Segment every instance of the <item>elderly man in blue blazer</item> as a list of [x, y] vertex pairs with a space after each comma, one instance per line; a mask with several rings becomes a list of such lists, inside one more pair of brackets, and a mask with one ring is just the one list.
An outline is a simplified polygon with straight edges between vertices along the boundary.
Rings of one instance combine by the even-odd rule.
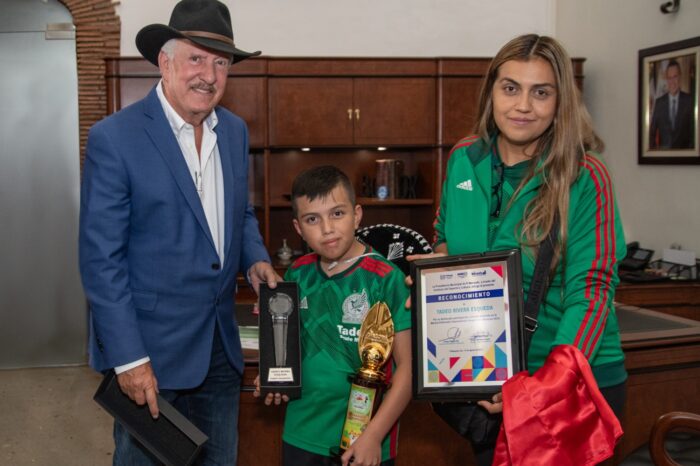
[[[143, 27], [135, 41], [143, 56], [159, 67], [162, 78], [144, 99], [97, 123], [89, 133], [81, 194], [80, 231], [80, 271], [90, 307], [89, 363], [98, 371], [115, 370], [121, 389], [138, 404], [147, 404], [152, 416], [158, 417], [156, 392], [172, 403], [208, 436], [199, 464], [235, 465], [236, 461], [238, 405], [243, 362], [238, 328], [233, 315], [236, 275], [242, 271], [256, 290], [262, 281], [274, 287], [278, 278], [270, 264], [248, 196], [248, 133], [243, 120], [217, 105], [223, 94], [230, 65], [255, 54], [235, 48], [228, 7], [215, 0], [183, 0], [175, 6], [168, 26], [156, 24]], [[116, 422], [114, 464], [135, 465], [159, 463]]]

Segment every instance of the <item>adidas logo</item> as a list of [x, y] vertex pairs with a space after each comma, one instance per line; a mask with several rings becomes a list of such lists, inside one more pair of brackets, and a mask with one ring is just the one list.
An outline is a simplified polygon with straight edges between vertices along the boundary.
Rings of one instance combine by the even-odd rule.
[[473, 191], [472, 181], [473, 180], [469, 179], [467, 180], [462, 182], [456, 185], [456, 188], [459, 189], [469, 191]]
[[307, 298], [305, 295], [301, 301], [300, 305], [300, 309], [308, 309], [308, 305]]

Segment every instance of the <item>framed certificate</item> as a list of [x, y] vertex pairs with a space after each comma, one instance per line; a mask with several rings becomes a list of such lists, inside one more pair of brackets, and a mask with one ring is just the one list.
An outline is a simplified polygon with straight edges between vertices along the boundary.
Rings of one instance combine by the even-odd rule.
[[411, 263], [411, 274], [414, 284], [412, 289], [413, 349], [413, 392], [416, 399], [437, 401], [480, 400], [491, 398], [508, 378], [525, 368], [523, 345], [523, 302], [521, 260], [519, 249], [417, 260]]

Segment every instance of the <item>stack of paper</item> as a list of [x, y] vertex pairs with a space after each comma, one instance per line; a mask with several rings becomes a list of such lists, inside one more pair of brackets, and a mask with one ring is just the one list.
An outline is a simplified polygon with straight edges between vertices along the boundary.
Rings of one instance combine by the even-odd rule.
[[248, 349], [259, 350], [259, 330], [258, 326], [239, 326], [240, 335], [242, 347], [244, 349]]

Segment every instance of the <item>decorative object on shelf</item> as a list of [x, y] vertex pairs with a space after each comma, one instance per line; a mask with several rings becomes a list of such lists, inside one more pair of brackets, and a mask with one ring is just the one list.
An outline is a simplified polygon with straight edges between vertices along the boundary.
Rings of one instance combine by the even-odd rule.
[[700, 36], [640, 50], [638, 67], [639, 89], [638, 114], [638, 164], [700, 164], [700, 144], [698, 130], [698, 121], [699, 91], [697, 78], [700, 74]]
[[419, 233], [411, 229], [402, 226], [391, 224], [378, 224], [361, 228], [356, 231], [356, 237], [373, 248], [395, 264], [402, 270], [404, 274], [408, 274], [410, 267], [408, 262], [405, 258], [406, 255], [419, 254], [425, 254], [433, 252], [432, 248], [426, 239]]
[[405, 199], [417, 199], [417, 186], [418, 176], [413, 175], [411, 176], [401, 176], [400, 179], [399, 197]]
[[376, 195], [380, 200], [398, 198], [399, 178], [401, 176], [403, 163], [397, 159], [378, 159], [376, 162]]
[[291, 263], [291, 259], [293, 255], [293, 250], [288, 246], [286, 238], [282, 240], [283, 242], [282, 247], [278, 248], [277, 255], [280, 260], [280, 264], [287, 265]]
[[360, 196], [368, 198], [374, 197], [376, 193], [376, 179], [367, 175], [362, 175], [362, 182], [360, 192]]

